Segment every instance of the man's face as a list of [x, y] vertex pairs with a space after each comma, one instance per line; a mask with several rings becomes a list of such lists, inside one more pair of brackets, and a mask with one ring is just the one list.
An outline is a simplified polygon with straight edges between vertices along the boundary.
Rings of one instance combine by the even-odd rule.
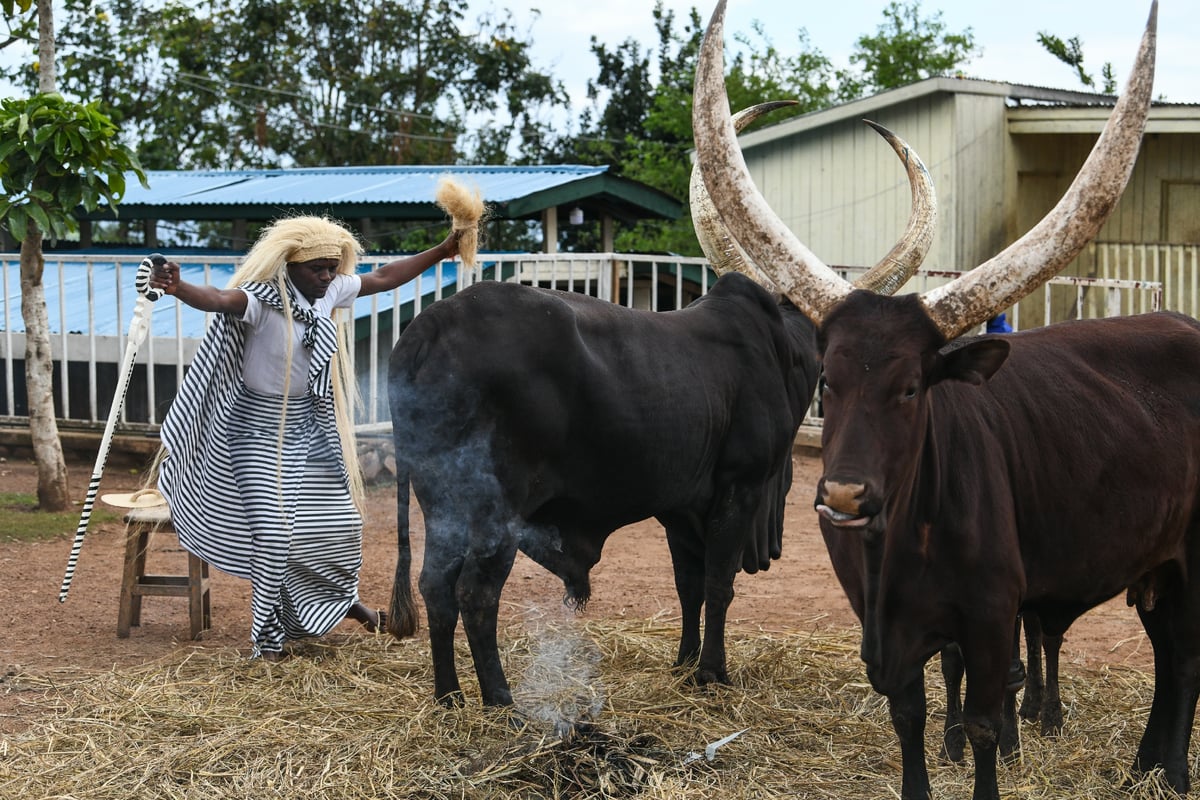
[[323, 258], [299, 262], [288, 262], [287, 267], [289, 278], [296, 288], [311, 302], [325, 295], [329, 285], [336, 275], [339, 263], [338, 259], [332, 258]]

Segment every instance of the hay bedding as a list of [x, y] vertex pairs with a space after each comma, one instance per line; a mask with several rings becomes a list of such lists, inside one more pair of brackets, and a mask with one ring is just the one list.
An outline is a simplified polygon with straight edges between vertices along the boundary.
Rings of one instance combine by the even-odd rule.
[[[514, 622], [501, 638], [524, 728], [517, 726], [506, 711], [480, 708], [465, 644], [459, 654], [467, 700], [464, 708], [445, 709], [432, 702], [428, 644], [357, 636], [301, 645], [297, 657], [278, 665], [249, 661], [233, 650], [199, 650], [139, 667], [94, 675], [8, 676], [4, 685], [48, 709], [29, 729], [0, 743], [0, 798], [423, 798], [775, 798], [878, 798], [899, 795], [899, 752], [883, 700], [864, 683], [854, 634], [733, 636], [728, 644], [735, 686], [696, 690], [668, 668], [676, 647], [677, 627], [653, 621], [643, 624]], [[1064, 697], [1070, 698], [1065, 736], [1050, 741], [1022, 726], [1023, 761], [1000, 768], [1002, 796], [1026, 798], [1152, 798], [1172, 796], [1153, 780], [1122, 790], [1152, 696], [1149, 676], [1133, 669], [1075, 670], [1064, 681]], [[970, 797], [972, 770], [967, 767], [930, 763], [935, 797]], [[927, 752], [935, 753], [944, 707], [935, 659], [928, 672], [930, 699]], [[705, 745], [745, 728], [746, 732], [705, 758]]]

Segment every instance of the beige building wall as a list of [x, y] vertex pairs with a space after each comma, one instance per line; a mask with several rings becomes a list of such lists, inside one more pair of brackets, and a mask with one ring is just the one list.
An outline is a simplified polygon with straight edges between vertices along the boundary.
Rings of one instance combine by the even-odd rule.
[[[874, 265], [902, 235], [911, 210], [911, 192], [902, 162], [882, 138], [855, 116], [746, 148], [745, 157], [755, 182], [786, 225], [825, 262], [837, 266], [866, 267]], [[1006, 186], [1005, 106], [1002, 96], [932, 93], [878, 111], [868, 117], [896, 133], [916, 151], [930, 171], [938, 198], [939, 218], [933, 245], [923, 266], [936, 270], [955, 270], [978, 264], [1003, 246], [1006, 232], [1005, 196], [1015, 188]]]
[[[1010, 101], [1017, 87], [939, 79], [802, 117], [742, 138], [747, 165], [766, 199], [787, 226], [820, 258], [832, 266], [867, 267], [874, 265], [902, 235], [910, 210], [910, 192], [903, 166], [885, 142], [861, 120], [866, 117], [889, 128], [914, 147], [931, 172], [939, 202], [939, 220], [933, 246], [923, 266], [928, 270], [966, 270], [984, 262], [1031, 228], [1061, 198], [1087, 156], [1109, 113], [1105, 106], [1088, 106], [1074, 93], [1032, 90], [1047, 95], [1016, 106]], [[1098, 242], [1175, 243], [1200, 242], [1200, 113], [1189, 107], [1153, 108], [1139, 159], [1120, 204], [1097, 238]], [[1102, 267], [1094, 247], [1063, 271], [1067, 275], [1157, 279], [1148, 273]], [[1045, 308], [1044, 293], [1037, 292], [1021, 304], [1022, 318], [1041, 321]], [[1070, 314], [1080, 297], [1051, 294], [1056, 318]]]
[[[1165, 270], [1166, 251], [1156, 252], [1158, 246], [1200, 243], [1200, 145], [1195, 134], [1151, 131], [1144, 137], [1142, 149], [1125, 191], [1115, 211], [1096, 237], [1097, 243], [1120, 243], [1147, 247], [1127, 250], [1134, 257], [1123, 263], [1105, 262], [1099, 249], [1091, 247], [1064, 270], [1063, 275], [1157, 281], [1165, 284], [1169, 300], [1179, 292], [1178, 277]], [[1055, 134], [1019, 134], [1012, 137], [1018, 186], [1015, 221], [1010, 238], [1014, 240], [1032, 227], [1062, 197], [1095, 143], [1096, 134], [1059, 133]], [[1073, 316], [1080, 303], [1101, 302], [1096, 290], [1072, 294], [1058, 290], [1051, 295], [1052, 314], [1058, 319]], [[1022, 314], [1044, 315], [1045, 292], [1041, 289], [1022, 302]], [[1177, 302], [1168, 302], [1169, 307], [1182, 308]]]

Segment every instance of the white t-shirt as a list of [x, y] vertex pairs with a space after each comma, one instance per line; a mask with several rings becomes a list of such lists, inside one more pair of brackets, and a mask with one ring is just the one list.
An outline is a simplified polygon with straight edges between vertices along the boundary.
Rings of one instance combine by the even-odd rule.
[[[306, 325], [294, 319], [288, 320], [276, 309], [265, 305], [252, 294], [246, 293], [247, 305], [241, 320], [246, 328], [243, 369], [243, 379], [250, 389], [266, 394], [282, 395], [284, 390], [286, 341], [285, 337], [290, 328], [292, 339], [291, 379], [288, 392], [292, 396], [302, 395], [308, 392], [308, 372], [310, 365], [310, 351], [302, 343]], [[331, 317], [334, 309], [351, 307], [361, 288], [361, 278], [357, 275], [339, 275], [332, 281], [325, 295], [312, 304], [293, 286], [296, 303], [302, 308], [312, 307], [317, 315]]]

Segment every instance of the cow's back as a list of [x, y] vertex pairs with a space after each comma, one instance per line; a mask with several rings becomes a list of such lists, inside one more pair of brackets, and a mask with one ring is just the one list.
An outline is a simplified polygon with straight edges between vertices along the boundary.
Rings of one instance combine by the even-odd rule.
[[583, 295], [495, 282], [480, 283], [429, 307], [414, 319], [395, 347], [389, 366], [389, 385], [398, 459], [452, 474], [480, 473], [495, 476], [515, 511], [526, 518], [553, 501], [571, 516], [597, 515], [612, 528], [668, 510], [709, 501], [716, 471], [760, 470], [762, 478], [777, 467], [765, 454], [779, 454], [794, 432], [789, 406], [790, 351], [778, 309], [761, 305], [770, 297], [747, 281], [724, 281], [692, 308], [664, 313], [634, 310]]
[[[1080, 606], [1099, 603], [1124, 589], [1135, 578], [1164, 562], [1183, 560], [1197, 508], [1197, 490], [1200, 479], [1200, 323], [1179, 314], [1162, 313], [1068, 323], [1009, 336], [1011, 351], [1006, 363], [982, 388], [950, 383], [939, 388], [945, 401], [938, 408], [948, 412], [983, 450], [993, 447], [1002, 455], [1002, 472], [985, 466], [965, 470], [952, 480], [984, 482], [963, 488], [963, 496], [983, 497], [1006, 485], [1019, 533], [1027, 600], [1051, 604], [1065, 598]], [[962, 452], [963, 460], [987, 461], [987, 453]]]

